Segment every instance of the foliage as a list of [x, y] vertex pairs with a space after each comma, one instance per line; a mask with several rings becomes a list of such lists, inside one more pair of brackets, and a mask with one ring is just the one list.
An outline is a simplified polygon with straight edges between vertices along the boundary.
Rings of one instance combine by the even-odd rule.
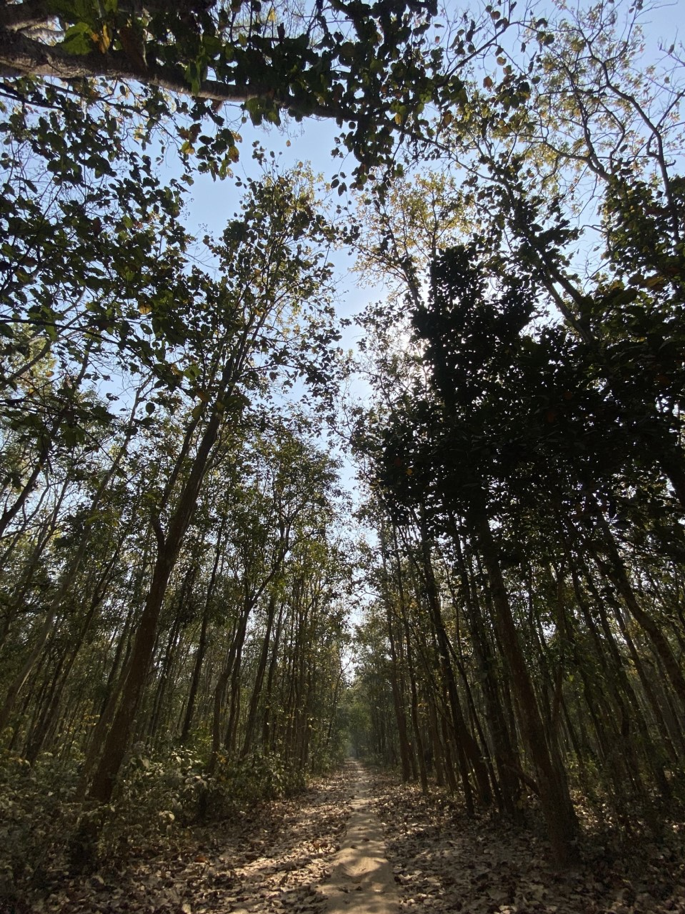
[[40, 886], [53, 862], [63, 849], [64, 837], [74, 827], [78, 810], [76, 791], [78, 773], [77, 764], [72, 760], [61, 760], [50, 754], [44, 754], [31, 766], [25, 759], [3, 752], [1, 768], [0, 799], [3, 825], [0, 829], [0, 897], [6, 900], [21, 896], [21, 890], [28, 884]]
[[[674, 48], [650, 71], [640, 70], [640, 9], [602, 3], [548, 19], [497, 4], [447, 21], [436, 43], [435, 5], [409, 2], [285, 4], [203, 2], [169, 5], [63, 0], [5, 4], [0, 14], [1, 105], [0, 298], [0, 710], [7, 812], [6, 883], [36, 880], [57, 850], [50, 821], [73, 833], [72, 849], [92, 856], [126, 854], [199, 816], [237, 818], [244, 805], [282, 798], [339, 761], [348, 739], [359, 753], [401, 768], [403, 778], [459, 794], [469, 815], [494, 807], [514, 821], [539, 803], [558, 864], [579, 858], [579, 812], [591, 804], [628, 831], [636, 813], [656, 835], [665, 810], [681, 803], [685, 697], [683, 589], [685, 466], [683, 447], [683, 274], [682, 61]], [[238, 124], [226, 120], [225, 102], [241, 104], [240, 118], [277, 125], [282, 113], [336, 119], [339, 149], [357, 156], [351, 181], [361, 189], [354, 228], [323, 204], [308, 166], [281, 173], [257, 150], [264, 174], [244, 182], [242, 203], [218, 238], [193, 239], [182, 208], [195, 169], [226, 178], [238, 155]], [[360, 317], [371, 402], [352, 409], [350, 442], [362, 468], [372, 546], [354, 541], [336, 460], [325, 446], [347, 370], [336, 313], [332, 249], [353, 243], [363, 272], [388, 281], [388, 296]], [[347, 674], [350, 606], [362, 604], [354, 679]], [[178, 144], [183, 173], [166, 183], [157, 169], [171, 142]], [[327, 190], [347, 191], [342, 173]]]
[[568, 780], [626, 824], [638, 808], [657, 833], [664, 808], [681, 795], [682, 728], [670, 726], [671, 710], [683, 708], [682, 619], [672, 617], [671, 589], [681, 587], [683, 486], [682, 416], [680, 134], [683, 65], [673, 50], [646, 76], [637, 67], [639, 12], [599, 5], [543, 24], [554, 36], [528, 47], [524, 30], [519, 54], [502, 42], [495, 60], [474, 66], [461, 119], [443, 108], [434, 120], [436, 135], [416, 140], [416, 165], [428, 154], [438, 163], [428, 175], [422, 166], [377, 201], [359, 243], [365, 269], [382, 267], [392, 284], [389, 304], [371, 307], [363, 317], [375, 403], [357, 410], [354, 439], [368, 481], [368, 514], [381, 542], [381, 555], [369, 577], [376, 594], [371, 617], [379, 629], [367, 675], [379, 677], [370, 701], [371, 735], [409, 779], [420, 777], [426, 791], [430, 770], [453, 791], [459, 786], [469, 812], [492, 803], [516, 817], [525, 789], [539, 797], [556, 859], [563, 865], [577, 854], [577, 827]]
[[305, 785], [304, 772], [292, 763], [288, 762], [277, 754], [267, 756], [261, 752], [256, 752], [250, 756], [237, 760], [223, 759], [217, 768], [212, 781], [208, 786], [209, 794], [207, 805], [208, 815], [212, 818], [232, 815], [238, 809], [266, 800], [280, 799], [291, 795], [303, 789]]
[[[436, 98], [450, 98], [460, 82], [444, 76], [443, 51], [432, 43], [428, 27], [437, 10], [435, 3], [320, 3], [299, 9], [288, 4], [252, 2], [228, 4], [220, 0], [185, 4], [177, 10], [152, 1], [139, 9], [115, 1], [103, 4], [82, 0], [56, 0], [41, 9], [29, 4], [12, 5], [0, 19], [0, 63], [12, 73], [85, 81], [85, 93], [108, 94], [117, 80], [138, 84], [133, 105], [152, 123], [177, 113], [190, 117], [190, 126], [180, 128], [183, 155], [198, 154], [201, 168], [223, 177], [237, 156], [237, 135], [219, 112], [223, 102], [238, 102], [254, 123], [279, 123], [283, 110], [298, 119], [313, 116], [334, 118], [341, 129], [340, 142], [357, 157], [356, 182], [362, 185], [374, 164], [392, 164], [395, 134], [409, 133], [425, 122], [425, 107]], [[22, 95], [28, 82], [22, 79], [9, 89]], [[118, 105], [125, 110], [130, 104], [126, 90]], [[182, 98], [172, 103], [166, 90]]]

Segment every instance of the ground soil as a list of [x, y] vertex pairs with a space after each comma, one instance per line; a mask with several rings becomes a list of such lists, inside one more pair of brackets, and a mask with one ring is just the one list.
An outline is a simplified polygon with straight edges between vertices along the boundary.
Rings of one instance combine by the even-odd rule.
[[400, 904], [398, 886], [386, 852], [386, 845], [380, 820], [376, 810], [375, 789], [367, 770], [357, 762], [349, 762], [347, 768], [354, 793], [351, 802], [351, 812], [347, 822], [341, 847], [336, 854], [331, 878], [318, 889], [327, 897], [326, 914], [400, 914]]
[[632, 840], [596, 828], [587, 830], [582, 867], [559, 874], [551, 865], [543, 831], [535, 815], [516, 827], [493, 814], [467, 819], [461, 806], [437, 788], [425, 798], [415, 786], [403, 786], [392, 776], [373, 774], [351, 762], [344, 770], [292, 798], [261, 805], [231, 820], [187, 829], [170, 841], [123, 860], [104, 862], [91, 874], [52, 873], [46, 885], [25, 902], [0, 903], [0, 914], [117, 914], [285, 914], [408, 914], [412, 909], [441, 914], [653, 914], [669, 911], [685, 914], [685, 832], [669, 822], [658, 839], [642, 834]]

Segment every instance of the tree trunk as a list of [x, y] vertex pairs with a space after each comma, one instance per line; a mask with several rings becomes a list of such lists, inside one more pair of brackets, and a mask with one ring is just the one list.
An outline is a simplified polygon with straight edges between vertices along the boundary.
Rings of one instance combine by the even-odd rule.
[[187, 529], [194, 513], [211, 452], [217, 438], [223, 414], [223, 406], [219, 404], [229, 385], [232, 362], [225, 370], [218, 396], [192, 462], [189, 474], [180, 494], [177, 505], [170, 520], [166, 537], [158, 530], [158, 552], [151, 585], [135, 638], [128, 672], [117, 711], [106, 739], [102, 756], [91, 785], [89, 798], [104, 805], [111, 800], [118, 774], [128, 748], [130, 734], [146, 680], [156, 640], [158, 621], [170, 576], [175, 564]]
[[267, 608], [267, 622], [250, 701], [245, 729], [245, 733], [241, 755], [244, 759], [248, 755], [251, 749], [257, 722], [257, 716], [269, 655], [271, 635], [276, 613], [276, 598], [272, 595]]
[[222, 541], [227, 519], [223, 517], [218, 534], [214, 562], [205, 600], [200, 633], [191, 682], [180, 739], [181, 743], [185, 744], [189, 738], [193, 720], [196, 700], [200, 682], [202, 668], [207, 646], [207, 632], [211, 608], [222, 552]]
[[603, 516], [599, 514], [599, 520], [604, 536], [604, 544], [608, 557], [608, 561], [604, 559], [593, 549], [594, 558], [603, 574], [613, 583], [631, 614], [649, 637], [684, 710], [685, 710], [685, 677], [667, 639], [656, 621], [643, 609], [636, 596], [629, 579], [625, 565], [619, 553], [610, 529]]
[[495, 658], [487, 633], [479, 600], [471, 581], [470, 570], [467, 565], [458, 531], [452, 518], [451, 529], [457, 560], [457, 569], [462, 588], [466, 620], [481, 682], [487, 711], [487, 723], [494, 751], [502, 804], [507, 813], [514, 818], [520, 818], [520, 782], [515, 772], [520, 769], [520, 761], [513, 746], [500, 696], [500, 692], [495, 669]]
[[458, 754], [467, 807], [471, 807], [468, 773], [461, 759], [462, 753], [474, 769], [480, 802], [487, 807], [492, 801], [492, 794], [486, 766], [481, 755], [479, 748], [465, 721], [453, 668], [450, 660], [451, 646], [444, 625], [439, 595], [433, 569], [430, 546], [425, 526], [422, 522], [421, 538], [423, 562], [428, 603], [434, 628], [437, 638], [440, 669], [447, 691], [452, 721], [454, 728]]
[[413, 651], [408, 619], [404, 587], [396, 529], [393, 524], [393, 544], [400, 610], [404, 631], [411, 700], [411, 718], [415, 744], [422, 793], [428, 794], [428, 782], [420, 723], [418, 694], [415, 669], [413, 661]]
[[516, 697], [523, 737], [536, 772], [541, 804], [546, 823], [555, 862], [561, 866], [569, 865], [577, 859], [577, 847], [578, 825], [569, 792], [565, 772], [556, 765], [545, 741], [545, 732], [533, 686], [526, 663], [501, 570], [498, 552], [484, 509], [485, 496], [481, 495], [483, 504], [473, 503], [470, 514], [489, 580], [496, 624], [500, 633], [500, 641], [510, 673], [512, 686]]

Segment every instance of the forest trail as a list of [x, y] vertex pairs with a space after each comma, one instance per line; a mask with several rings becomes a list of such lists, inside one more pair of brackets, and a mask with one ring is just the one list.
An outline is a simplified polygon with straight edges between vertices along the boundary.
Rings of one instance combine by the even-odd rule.
[[9, 904], [0, 896], [0, 914], [327, 914], [588, 914], [685, 914], [685, 853], [681, 834], [671, 831], [661, 840], [631, 845], [588, 835], [581, 868], [571, 873], [557, 873], [549, 863], [549, 849], [540, 823], [531, 817], [526, 827], [517, 828], [493, 814], [467, 818], [458, 800], [435, 788], [425, 797], [416, 785], [401, 785], [393, 775], [383, 775], [350, 761], [341, 770], [291, 798], [258, 804], [228, 819], [173, 830], [165, 840], [153, 846], [138, 843], [135, 834], [129, 834], [129, 851], [103, 860], [97, 872], [74, 874], [56, 858], [44, 870], [40, 887]]
[[328, 914], [399, 914], [399, 901], [392, 869], [388, 860], [380, 821], [373, 807], [374, 793], [368, 773], [358, 761], [349, 761], [346, 766], [353, 778], [354, 799], [350, 802], [352, 810], [342, 845], [336, 857], [330, 882], [321, 889], [328, 900], [325, 910]]

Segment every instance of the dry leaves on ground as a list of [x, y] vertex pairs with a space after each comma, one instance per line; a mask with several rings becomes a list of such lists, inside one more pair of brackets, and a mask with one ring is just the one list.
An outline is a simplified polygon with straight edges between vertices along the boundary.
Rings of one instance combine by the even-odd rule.
[[468, 819], [462, 808], [440, 790], [425, 798], [415, 786], [400, 786], [395, 779], [375, 778], [376, 808], [385, 826], [387, 851], [398, 883], [403, 887], [403, 905], [407, 910], [420, 909], [433, 914], [577, 914], [653, 914], [665, 912], [685, 913], [685, 833], [671, 827], [662, 841], [622, 847], [618, 841], [612, 843], [587, 834], [582, 863], [575, 871], [560, 874], [549, 864], [549, 849], [540, 826], [517, 827], [494, 815]]
[[[468, 819], [460, 805], [440, 790], [425, 798], [415, 786], [400, 785], [392, 776], [374, 777], [375, 806], [385, 829], [387, 852], [399, 887], [403, 910], [447, 914], [685, 914], [685, 834], [671, 826], [662, 840], [622, 846], [618, 840], [590, 834], [585, 846], [583, 865], [573, 872], [558, 874], [549, 863], [549, 852], [540, 823], [533, 818], [527, 827], [517, 827], [493, 815]], [[328, 879], [349, 816], [353, 782], [349, 769], [291, 799], [260, 805], [235, 820], [186, 830], [177, 839], [124, 864], [103, 867], [90, 877], [50, 872], [44, 891], [23, 905], [0, 909], [1, 914], [258, 914], [322, 914], [326, 901], [319, 889]]]
[[53, 874], [49, 894], [33, 899], [28, 910], [40, 914], [189, 914], [253, 914], [319, 914], [326, 900], [316, 890], [330, 873], [330, 862], [335, 854], [349, 814], [350, 789], [346, 776], [338, 775], [317, 783], [295, 798], [260, 805], [234, 821], [186, 830], [171, 849], [169, 845], [118, 867], [102, 866], [97, 874], [88, 877]]

